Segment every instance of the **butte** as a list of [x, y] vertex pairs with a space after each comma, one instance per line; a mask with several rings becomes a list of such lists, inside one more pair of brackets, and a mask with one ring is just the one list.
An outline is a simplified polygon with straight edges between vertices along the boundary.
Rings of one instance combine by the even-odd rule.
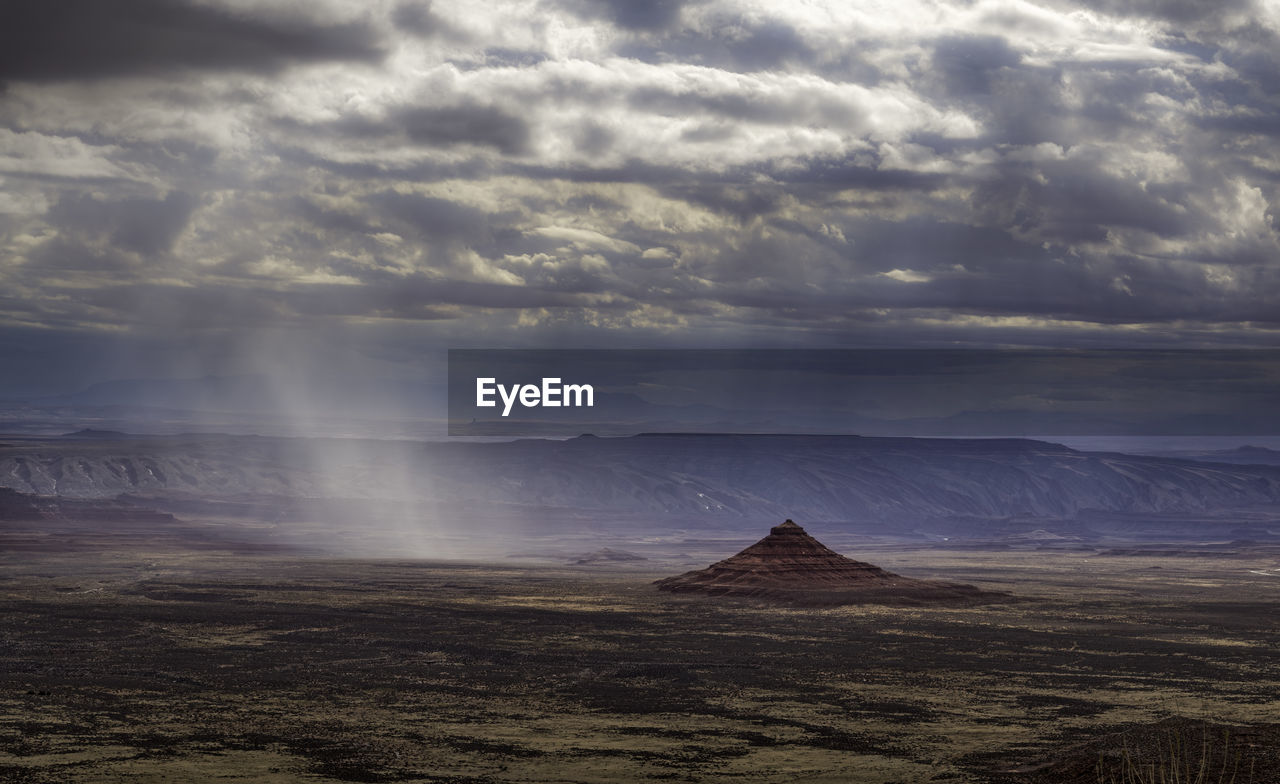
[[1008, 594], [984, 591], [969, 585], [908, 578], [889, 572], [871, 564], [850, 559], [826, 547], [790, 519], [771, 529], [769, 535], [735, 555], [703, 569], [660, 580], [655, 583], [659, 590], [682, 594], [761, 599], [808, 606], [827, 606], [862, 603], [919, 605], [928, 604], [966, 604], [985, 603], [1008, 598]]

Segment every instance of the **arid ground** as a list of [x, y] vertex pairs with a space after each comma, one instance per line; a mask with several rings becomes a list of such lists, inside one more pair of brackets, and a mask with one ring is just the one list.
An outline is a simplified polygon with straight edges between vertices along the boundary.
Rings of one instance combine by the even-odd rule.
[[1185, 730], [1241, 762], [1237, 782], [1280, 782], [1280, 557], [1268, 549], [1217, 556], [902, 549], [877, 552], [879, 565], [914, 576], [952, 579], [1014, 594], [1013, 602], [961, 608], [858, 606], [817, 610], [677, 597], [653, 591], [649, 581], [672, 572], [651, 566], [578, 569], [170, 552], [151, 554], [9, 552], [0, 559], [0, 782], [196, 781], [613, 782], [627, 781], [988, 782], [1098, 781], [1097, 763], [1116, 766]]

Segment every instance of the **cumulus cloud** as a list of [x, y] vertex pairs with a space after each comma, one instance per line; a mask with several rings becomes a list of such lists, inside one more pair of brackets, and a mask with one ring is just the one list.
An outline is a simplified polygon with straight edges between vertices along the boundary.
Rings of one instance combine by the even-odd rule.
[[1280, 134], [1280, 21], [1264, 5], [1085, 0], [915, 0], [886, 11], [834, 2], [563, 0], [483, 5], [412, 1], [281, 3], [50, 0], [7, 4], [0, 14], [0, 289], [0, 323], [9, 327], [152, 335], [243, 327], [405, 330], [435, 342], [537, 343], [540, 337], [620, 344], [788, 341], [804, 344], [949, 342], [1053, 344], [1166, 341], [1268, 343], [1280, 327], [1280, 161], [1274, 141]]
[[12, 0], [0, 12], [0, 80], [91, 80], [122, 75], [163, 74], [171, 69], [222, 69], [271, 72], [297, 61], [377, 59], [381, 52], [369, 26], [360, 23], [324, 24], [294, 17], [253, 18], [228, 8], [172, 0], [132, 0], [104, 3], [93, 0]]

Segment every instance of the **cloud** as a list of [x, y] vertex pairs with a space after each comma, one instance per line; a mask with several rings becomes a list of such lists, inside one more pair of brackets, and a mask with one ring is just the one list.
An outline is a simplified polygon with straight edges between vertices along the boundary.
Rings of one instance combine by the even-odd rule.
[[200, 69], [273, 72], [293, 63], [332, 60], [375, 61], [383, 54], [370, 27], [360, 23], [321, 24], [298, 18], [258, 19], [227, 9], [175, 0], [129, 0], [107, 3], [90, 0], [13, 0], [0, 11], [0, 80], [90, 80], [125, 75], [168, 75], [170, 69]]
[[73, 137], [27, 131], [21, 132], [0, 128], [0, 173], [27, 177], [88, 180], [132, 179], [127, 166], [112, 158], [114, 153], [118, 154], [121, 150], [110, 145], [91, 145]]
[[102, 238], [114, 248], [147, 256], [153, 256], [170, 250], [197, 204], [191, 194], [175, 191], [160, 199], [147, 199], [139, 198], [111, 201], [84, 194], [64, 197], [48, 211], [48, 219], [62, 229], [63, 235], [93, 236]]
[[1003, 37], [991, 35], [978, 36], [947, 36], [934, 43], [931, 60], [932, 68], [941, 74], [949, 93], [953, 95], [989, 95], [992, 89], [994, 72], [1004, 69], [1014, 69], [1021, 61], [1021, 56]]
[[365, 200], [379, 217], [393, 219], [415, 235], [428, 240], [474, 242], [482, 240], [487, 235], [489, 223], [488, 216], [482, 211], [450, 200], [410, 193], [401, 193], [394, 191], [383, 191], [370, 195]]
[[755, 20], [741, 17], [727, 17], [703, 29], [685, 29], [666, 36], [637, 38], [619, 47], [619, 54], [653, 63], [690, 63], [740, 72], [757, 72], [792, 65], [813, 65], [819, 62], [818, 53], [794, 27], [779, 19], [769, 18]]
[[390, 17], [397, 28], [418, 36], [427, 37], [450, 30], [448, 24], [433, 13], [430, 2], [404, 2], [396, 5]]
[[1204, 0], [1087, 0], [1081, 5], [1101, 13], [1129, 17], [1144, 17], [1182, 24], [1201, 21], [1211, 17], [1244, 12], [1252, 12], [1256, 7], [1256, 0], [1227, 0], [1223, 2]]
[[744, 0], [644, 3], [574, 0], [479, 4], [336, 0], [266, 5], [227, 0], [110, 4], [60, 0], [6, 6], [0, 30], [0, 194], [0, 327], [153, 335], [233, 329], [381, 329], [433, 341], [528, 343], [567, 336], [588, 343], [1022, 343], [1267, 344], [1280, 328], [1280, 155], [1276, 150], [1280, 73], [1276, 21], [1252, 5], [1054, 0], [908, 0], [887, 11], [843, 3], [763, 4]]
[[466, 144], [491, 147], [505, 154], [514, 154], [522, 152], [528, 142], [529, 129], [522, 120], [495, 107], [475, 105], [463, 105], [437, 108], [405, 109], [395, 118], [412, 142], [426, 145], [448, 147]]
[[680, 0], [568, 0], [563, 7], [586, 19], [597, 19], [606, 20], [624, 29], [650, 31], [671, 28], [678, 21], [684, 2]]

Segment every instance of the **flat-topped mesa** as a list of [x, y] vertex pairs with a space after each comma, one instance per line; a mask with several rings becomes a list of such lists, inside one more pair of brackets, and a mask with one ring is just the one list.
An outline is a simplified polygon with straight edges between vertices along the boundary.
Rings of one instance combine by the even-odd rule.
[[987, 600], [1001, 596], [983, 592], [971, 586], [911, 579], [894, 574], [871, 564], [850, 559], [826, 547], [790, 519], [771, 529], [769, 535], [735, 555], [705, 568], [655, 582], [658, 589], [675, 593], [697, 593], [716, 596], [740, 596], [786, 600], [806, 604], [837, 604], [863, 602], [910, 603]]

